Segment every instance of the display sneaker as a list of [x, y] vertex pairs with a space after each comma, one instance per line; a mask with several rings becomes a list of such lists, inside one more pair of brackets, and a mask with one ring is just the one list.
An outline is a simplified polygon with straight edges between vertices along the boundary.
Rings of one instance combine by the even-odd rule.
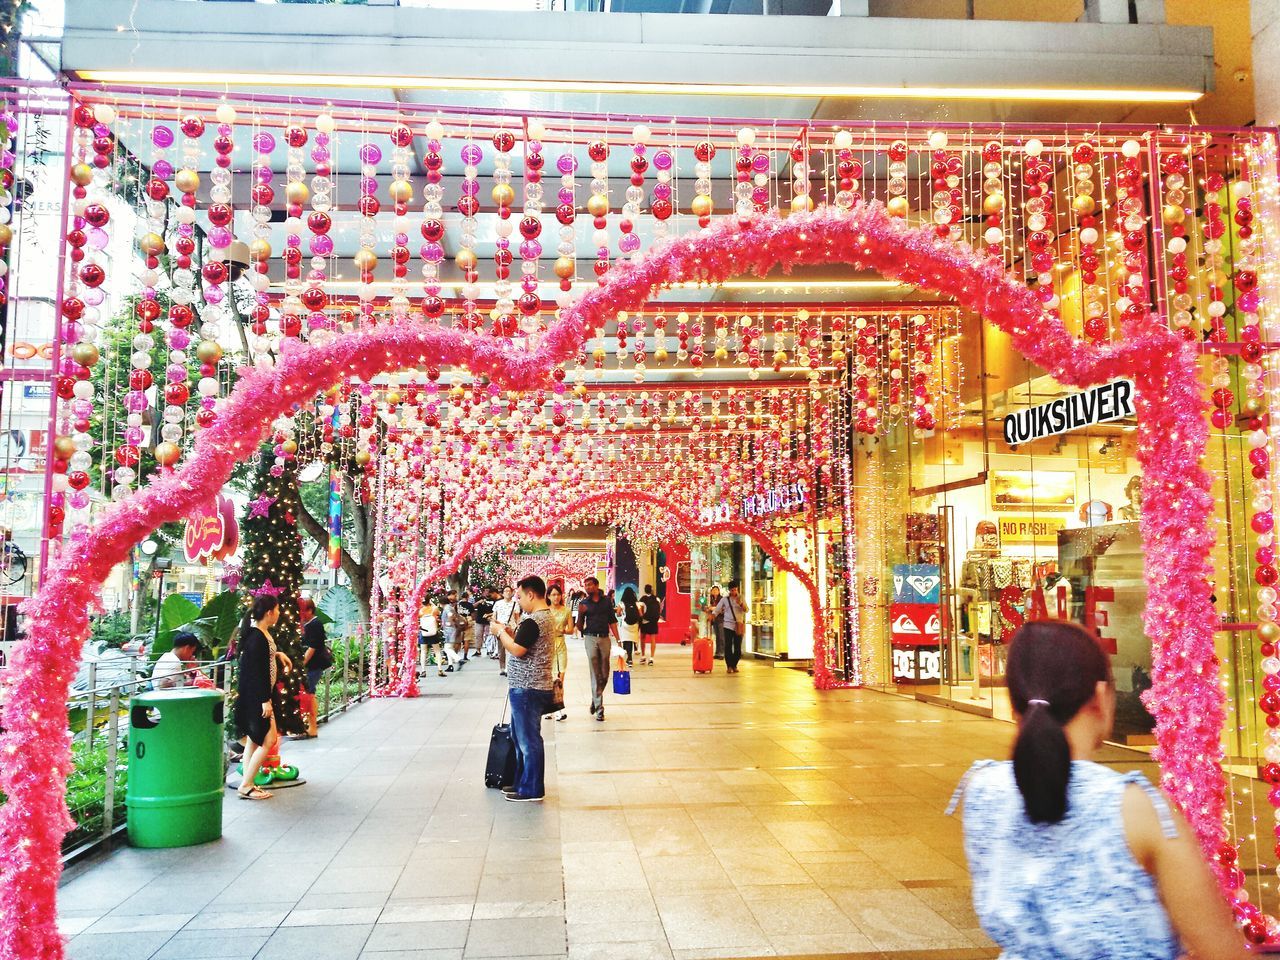
[[510, 802], [543, 802], [544, 796], [525, 796], [518, 793], [504, 793], [505, 799]]

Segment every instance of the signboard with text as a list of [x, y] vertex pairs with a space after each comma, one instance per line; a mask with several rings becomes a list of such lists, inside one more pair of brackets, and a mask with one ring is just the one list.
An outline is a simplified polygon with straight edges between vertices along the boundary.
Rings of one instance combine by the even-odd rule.
[[1032, 545], [1057, 546], [1059, 532], [1066, 528], [1066, 519], [1059, 517], [1046, 517], [1028, 518], [1005, 516], [998, 517], [1000, 542], [1005, 545]]
[[239, 543], [239, 531], [233, 502], [223, 494], [218, 494], [213, 502], [195, 510], [187, 519], [184, 529], [184, 556], [190, 563], [207, 563], [210, 559], [221, 560], [235, 552]]

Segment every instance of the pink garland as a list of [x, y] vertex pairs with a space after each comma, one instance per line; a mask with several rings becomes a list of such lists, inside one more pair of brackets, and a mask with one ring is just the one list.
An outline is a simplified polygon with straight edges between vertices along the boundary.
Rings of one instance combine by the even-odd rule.
[[247, 370], [179, 470], [163, 473], [131, 498], [109, 507], [92, 526], [74, 534], [25, 608], [31, 619], [27, 637], [14, 651], [0, 737], [0, 788], [9, 798], [0, 810], [0, 959], [56, 960], [64, 955], [56, 924], [56, 888], [61, 869], [59, 845], [71, 822], [63, 798], [71, 761], [65, 721], [66, 695], [88, 631], [88, 612], [112, 568], [155, 528], [213, 500], [238, 462], [251, 454], [274, 419], [345, 377], [368, 379], [380, 372], [428, 364], [464, 366], [513, 390], [545, 385], [554, 366], [575, 356], [586, 339], [617, 311], [640, 309], [657, 286], [691, 280], [721, 281], [735, 276], [812, 263], [848, 262], [953, 298], [1009, 334], [1016, 349], [1069, 385], [1088, 385], [1126, 374], [1138, 386], [1148, 602], [1144, 621], [1154, 649], [1153, 689], [1149, 692], [1165, 785], [1183, 809], [1205, 849], [1212, 853], [1225, 840], [1221, 732], [1225, 708], [1213, 650], [1214, 617], [1207, 582], [1212, 502], [1207, 474], [1198, 466], [1206, 443], [1205, 408], [1190, 348], [1152, 316], [1117, 343], [1094, 348], [1073, 338], [1058, 319], [1046, 316], [1037, 297], [990, 259], [888, 217], [879, 203], [782, 217], [727, 218], [701, 232], [658, 245], [640, 263], [619, 262], [600, 286], [563, 311], [534, 351], [514, 355], [491, 337], [427, 324], [390, 325], [341, 337], [324, 346], [293, 345], [273, 370]]
[[[457, 572], [473, 550], [479, 549], [491, 538], [513, 535], [532, 540], [544, 538], [555, 532], [570, 518], [588, 515], [611, 505], [643, 505], [665, 513], [678, 523], [682, 530], [692, 536], [707, 537], [724, 533], [748, 536], [768, 554], [775, 567], [796, 577], [809, 594], [814, 626], [814, 681], [816, 689], [835, 689], [850, 686], [835, 676], [830, 667], [827, 643], [827, 624], [817, 585], [804, 569], [791, 561], [764, 529], [736, 521], [703, 524], [666, 500], [645, 491], [635, 490], [615, 490], [587, 495], [569, 504], [542, 523], [532, 524], [510, 521], [498, 521], [475, 528], [463, 539], [453, 553], [427, 572], [416, 588], [410, 609], [417, 611], [430, 587]], [[406, 630], [416, 622], [416, 614], [405, 613]]]

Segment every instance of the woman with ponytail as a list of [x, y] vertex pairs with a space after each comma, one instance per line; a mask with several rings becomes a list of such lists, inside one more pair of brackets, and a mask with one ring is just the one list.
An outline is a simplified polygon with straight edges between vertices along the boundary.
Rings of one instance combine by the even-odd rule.
[[1094, 634], [1071, 622], [1047, 620], [1026, 622], [1012, 638], [1006, 680], [1019, 727], [1011, 762], [980, 761], [966, 774], [951, 804], [964, 800], [964, 845], [973, 880], [974, 905], [985, 932], [1002, 947], [1005, 960], [1108, 958], [1112, 960], [1173, 960], [1188, 953], [1200, 960], [1236, 960], [1247, 956], [1241, 935], [1184, 819], [1141, 773], [1123, 774], [1092, 759], [1112, 730], [1115, 702], [1110, 662]]

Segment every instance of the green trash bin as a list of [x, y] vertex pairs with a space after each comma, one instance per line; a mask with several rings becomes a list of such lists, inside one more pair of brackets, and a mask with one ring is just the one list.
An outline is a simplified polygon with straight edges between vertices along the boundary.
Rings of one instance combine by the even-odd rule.
[[134, 847], [163, 848], [187, 846], [219, 839], [222, 832], [222, 807], [225, 788], [223, 742], [224, 697], [221, 691], [204, 689], [176, 689], [139, 694], [131, 698], [126, 802], [128, 839]]

